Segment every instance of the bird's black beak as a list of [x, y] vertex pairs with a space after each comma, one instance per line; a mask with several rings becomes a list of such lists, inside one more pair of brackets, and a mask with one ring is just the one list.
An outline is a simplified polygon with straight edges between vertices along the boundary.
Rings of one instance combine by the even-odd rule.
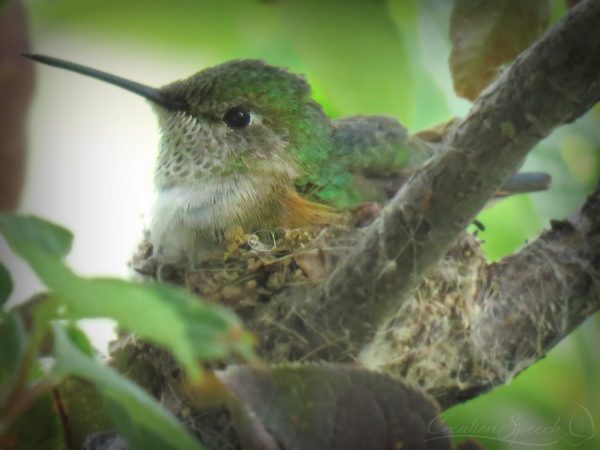
[[176, 111], [188, 109], [186, 103], [180, 99], [170, 98], [164, 95], [159, 89], [148, 86], [92, 68], [60, 59], [43, 55], [31, 54], [22, 54], [26, 57], [38, 62], [52, 66], [64, 69], [95, 78], [123, 88], [139, 95], [170, 110]]

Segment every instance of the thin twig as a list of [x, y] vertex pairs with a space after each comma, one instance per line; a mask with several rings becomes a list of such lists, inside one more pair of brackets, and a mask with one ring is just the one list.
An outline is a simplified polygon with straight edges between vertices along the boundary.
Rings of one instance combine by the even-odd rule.
[[73, 436], [73, 431], [71, 427], [69, 418], [66, 410], [63, 403], [60, 393], [57, 388], [53, 388], [52, 391], [54, 406], [59, 416], [62, 425], [64, 438], [65, 450], [77, 450], [75, 444]]

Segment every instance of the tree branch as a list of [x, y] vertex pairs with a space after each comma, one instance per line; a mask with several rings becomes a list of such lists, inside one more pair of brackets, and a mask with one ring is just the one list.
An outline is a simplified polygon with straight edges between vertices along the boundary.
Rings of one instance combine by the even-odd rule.
[[445, 150], [440, 157], [429, 162], [410, 179], [386, 207], [360, 243], [337, 267], [311, 304], [304, 307], [305, 312], [319, 321], [313, 326], [331, 331], [331, 335], [345, 335], [356, 348], [370, 341], [380, 323], [396, 311], [427, 270], [444, 255], [502, 182], [515, 171], [532, 147], [559, 125], [572, 121], [590, 109], [600, 98], [600, 2], [587, 0], [574, 7], [569, 14], [519, 57], [499, 79], [479, 97], [470, 112], [444, 144]]
[[[462, 402], [505, 383], [546, 354], [550, 349], [588, 317], [600, 309], [600, 183], [579, 212], [567, 220], [553, 222], [553, 227], [521, 250], [497, 263], [486, 264], [465, 236], [445, 259], [428, 276], [436, 285], [437, 299], [428, 290], [426, 279], [400, 309], [380, 330], [374, 342], [362, 355], [363, 362], [373, 368], [397, 374], [410, 384], [419, 386], [436, 398], [443, 408]], [[451, 267], [452, 276], [443, 275], [447, 267]]]
[[587, 318], [600, 309], [600, 183], [579, 212], [567, 220], [553, 223], [553, 227], [519, 252], [489, 266], [487, 281], [483, 291], [487, 292], [482, 312], [472, 326], [472, 353], [480, 362], [489, 376], [481, 380], [478, 373], [461, 373], [461, 380], [464, 384], [457, 389], [437, 394], [438, 401], [447, 406], [465, 400], [493, 387], [503, 384], [539, 359]]

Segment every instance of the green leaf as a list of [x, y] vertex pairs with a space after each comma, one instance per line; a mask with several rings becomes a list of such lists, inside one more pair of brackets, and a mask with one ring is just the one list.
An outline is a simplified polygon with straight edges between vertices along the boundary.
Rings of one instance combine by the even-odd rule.
[[8, 429], [0, 432], [0, 449], [5, 450], [64, 450], [65, 446], [61, 421], [54, 408], [52, 396], [49, 392], [41, 396], [22, 414], [11, 425]]
[[[34, 404], [21, 414], [11, 426], [1, 434], [4, 440], [0, 439], [0, 449], [5, 450], [66, 450], [64, 439], [65, 433], [69, 433], [72, 445], [69, 449], [83, 449], [85, 441], [89, 434], [114, 429], [103, 403], [94, 384], [79, 378], [69, 377], [64, 380], [51, 392], [47, 392], [34, 402]], [[57, 409], [57, 399], [61, 402], [63, 411], [66, 416], [69, 430], [64, 429]]]
[[[184, 289], [175, 289], [164, 284], [155, 283], [147, 287], [171, 305], [183, 319], [186, 326], [186, 331], [189, 341], [193, 343], [194, 351], [197, 358], [207, 360], [225, 357], [232, 353], [251, 360], [255, 356], [253, 351], [254, 337], [249, 333], [244, 331], [241, 323], [237, 316], [229, 310], [218, 305], [203, 303]], [[165, 324], [167, 329], [169, 324]]]
[[0, 405], [10, 390], [15, 380], [15, 376], [19, 368], [24, 349], [25, 339], [24, 331], [21, 323], [17, 315], [0, 309]]
[[[66, 230], [37, 218], [13, 216], [5, 216], [0, 222], [0, 230], [5, 236], [12, 249], [26, 260], [39, 277], [54, 293], [54, 297], [65, 307], [64, 316], [72, 319], [93, 318], [111, 318], [118, 322], [120, 327], [135, 333], [141, 338], [164, 346], [171, 351], [193, 379], [200, 375], [198, 359], [213, 358], [226, 358], [230, 353], [251, 355], [251, 338], [244, 332], [238, 318], [221, 306], [205, 304], [188, 292], [158, 284], [142, 284], [115, 279], [85, 278], [77, 276], [62, 262], [61, 258], [70, 244], [70, 235]], [[18, 229], [30, 230], [21, 234]]]
[[10, 274], [5, 266], [0, 262], [0, 309], [4, 305], [6, 301], [12, 292], [13, 288], [13, 283]]
[[68, 335], [70, 342], [76, 346], [78, 350], [85, 354], [86, 356], [93, 357], [95, 356], [95, 352], [89, 340], [86, 335], [79, 327], [72, 323], [69, 323], [66, 327], [66, 331]]
[[61, 257], [66, 256], [70, 250], [72, 242], [72, 234], [66, 229], [60, 226], [34, 216], [25, 216], [5, 214], [0, 215], [0, 230], [11, 247], [15, 252], [20, 254], [27, 259], [24, 254], [31, 248], [36, 248], [42, 250], [51, 255]]
[[433, 400], [416, 390], [405, 385], [399, 380], [386, 375], [358, 368], [328, 365], [291, 365], [271, 368], [244, 366], [231, 367], [217, 375], [232, 391], [240, 403], [232, 405], [234, 422], [243, 441], [262, 444], [257, 448], [280, 448], [272, 446], [276, 441], [284, 448], [299, 450], [327, 449], [332, 450], [381, 450], [391, 448], [422, 449], [427, 448], [450, 449], [448, 430], [438, 418], [438, 410]]
[[160, 450], [167, 448], [198, 450], [202, 448], [200, 444], [183, 429], [182, 425], [155, 400], [139, 387], [122, 376], [112, 369], [103, 365], [79, 350], [78, 346], [70, 340], [68, 332], [63, 324], [54, 322], [52, 326], [55, 342], [55, 365], [52, 373], [60, 377], [71, 376], [80, 377], [93, 383], [102, 397], [114, 425], [125, 438], [133, 449]]
[[73, 448], [82, 449], [85, 441], [89, 434], [101, 432], [115, 428], [103, 403], [102, 399], [94, 384], [80, 378], [71, 377], [67, 377], [55, 388], [59, 396], [68, 419], [70, 427], [71, 436], [73, 443]]
[[502, 65], [511, 61], [534, 41], [547, 27], [550, 17], [550, 2], [546, 0], [455, 0], [451, 18], [450, 31], [453, 48], [450, 57], [450, 66], [453, 77], [455, 90], [458, 95], [473, 100], [496, 77]]
[[352, 114], [393, 114], [406, 124], [411, 122], [414, 102], [412, 89], [413, 81], [405, 46], [390, 17], [385, 1], [335, 0], [326, 1], [318, 0], [285, 0], [279, 5], [288, 34], [301, 57], [318, 83], [319, 90], [326, 93], [328, 103], [334, 106], [335, 112], [343, 115]]
[[199, 374], [198, 359], [226, 358], [230, 353], [251, 355], [251, 346], [238, 319], [231, 313], [222, 307], [204, 304], [190, 294], [181, 290], [157, 284], [142, 285], [115, 279], [83, 279], [66, 272], [67, 268], [62, 265], [52, 278], [44, 278], [49, 287], [53, 288], [58, 297], [68, 305], [67, 316], [74, 319], [107, 317], [116, 320], [120, 327], [134, 332], [140, 337], [168, 348], [185, 368], [190, 376], [195, 377]]

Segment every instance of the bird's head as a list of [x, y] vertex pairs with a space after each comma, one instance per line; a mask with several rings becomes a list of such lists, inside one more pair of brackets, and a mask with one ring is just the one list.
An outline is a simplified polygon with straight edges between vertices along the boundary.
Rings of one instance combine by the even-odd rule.
[[124, 88], [150, 100], [157, 114], [161, 132], [161, 141], [156, 174], [157, 188], [163, 189], [175, 186], [214, 183], [228, 177], [241, 178], [248, 176], [258, 178], [277, 177], [282, 183], [317, 177], [327, 163], [331, 142], [331, 124], [319, 105], [311, 99], [310, 87], [304, 78], [258, 60], [236, 60], [203, 70], [185, 79], [174, 82], [160, 88], [154, 88], [110, 74], [56, 58], [38, 55], [25, 55], [39, 62], [84, 74]]
[[177, 105], [173, 109], [157, 102], [155, 106], [162, 134], [157, 180], [158, 184], [167, 185], [185, 180], [188, 184], [227, 176], [275, 176], [292, 180], [315, 172], [327, 159], [330, 142], [331, 124], [317, 103], [311, 100], [309, 86], [304, 78], [257, 60], [235, 60], [199, 72], [191, 77], [167, 85], [157, 90], [167, 103]]

